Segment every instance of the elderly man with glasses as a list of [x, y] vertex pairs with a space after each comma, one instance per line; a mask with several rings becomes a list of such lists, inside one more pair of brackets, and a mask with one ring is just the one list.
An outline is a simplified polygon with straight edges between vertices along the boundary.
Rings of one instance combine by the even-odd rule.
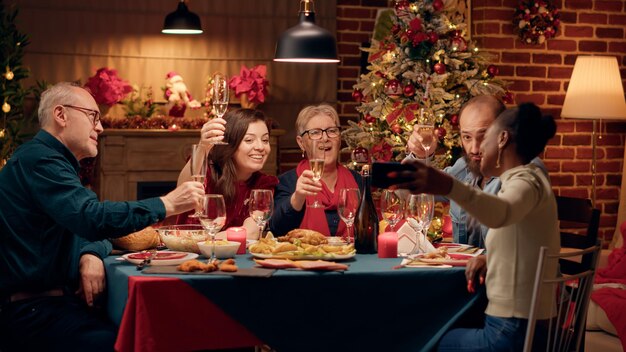
[[41, 129], [33, 139], [19, 147], [0, 172], [0, 282], [0, 351], [58, 350], [85, 351], [112, 350], [116, 335], [116, 328], [90, 308], [95, 297], [104, 290], [104, 268], [101, 258], [109, 254], [111, 247], [106, 238], [124, 236], [170, 216], [192, 209], [199, 205], [204, 193], [202, 183], [189, 181], [163, 197], [130, 202], [100, 202], [95, 194], [81, 185], [78, 173], [80, 159], [97, 156], [98, 136], [103, 130], [98, 109], [94, 99], [85, 89], [68, 83], [60, 83], [45, 91], [42, 95], [38, 113]]
[[[340, 219], [337, 212], [339, 190], [343, 188], [361, 188], [361, 177], [356, 171], [349, 170], [339, 163], [339, 156], [341, 144], [341, 133], [338, 114], [334, 108], [325, 104], [305, 107], [299, 114], [295, 124], [297, 135], [296, 140], [302, 151], [303, 160], [298, 164], [297, 168], [289, 171], [279, 176], [279, 184], [276, 188], [274, 196], [275, 210], [270, 220], [270, 228], [274, 235], [282, 235], [293, 229], [302, 228], [315, 230], [329, 236], [345, 236], [346, 226]], [[320, 158], [314, 154], [320, 152], [324, 162], [321, 178], [314, 177], [314, 173], [311, 169], [310, 160]]]

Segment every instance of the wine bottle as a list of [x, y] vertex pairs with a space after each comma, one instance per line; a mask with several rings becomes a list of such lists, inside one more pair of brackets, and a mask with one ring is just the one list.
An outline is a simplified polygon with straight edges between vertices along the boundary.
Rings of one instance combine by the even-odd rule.
[[376, 210], [371, 191], [371, 181], [369, 165], [363, 165], [363, 184], [362, 197], [355, 217], [354, 226], [354, 245], [358, 254], [366, 254], [377, 253], [377, 243], [378, 227], [379, 223]]

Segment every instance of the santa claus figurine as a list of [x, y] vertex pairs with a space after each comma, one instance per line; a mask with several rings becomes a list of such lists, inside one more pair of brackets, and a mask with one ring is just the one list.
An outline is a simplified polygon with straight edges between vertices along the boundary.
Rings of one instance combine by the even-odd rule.
[[201, 104], [197, 101], [193, 99], [186, 86], [182, 78], [178, 73], [171, 71], [166, 76], [166, 88], [164, 94], [167, 101], [166, 107], [169, 112], [169, 116], [178, 117], [183, 117], [187, 107], [193, 109], [197, 109], [201, 107]]

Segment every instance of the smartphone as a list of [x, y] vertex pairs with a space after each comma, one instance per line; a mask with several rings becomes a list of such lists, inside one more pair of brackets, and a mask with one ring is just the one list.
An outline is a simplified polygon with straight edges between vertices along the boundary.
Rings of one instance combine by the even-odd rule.
[[403, 177], [390, 178], [388, 175], [391, 172], [411, 171], [415, 171], [415, 169], [412, 165], [408, 164], [403, 164], [399, 162], [374, 162], [372, 165], [372, 169], [371, 182], [372, 186], [383, 189], [388, 188], [393, 185], [408, 182], [412, 180], [411, 178]]

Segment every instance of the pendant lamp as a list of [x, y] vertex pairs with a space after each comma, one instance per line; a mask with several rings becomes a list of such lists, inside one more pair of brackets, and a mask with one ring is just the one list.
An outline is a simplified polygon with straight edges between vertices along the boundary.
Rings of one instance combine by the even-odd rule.
[[336, 43], [334, 36], [327, 30], [316, 25], [315, 20], [314, 4], [312, 0], [301, 0], [300, 4], [299, 23], [295, 26], [290, 28], [281, 34], [276, 46], [274, 61], [283, 62], [318, 63], [338, 63]]
[[192, 12], [190, 12], [184, 0], [180, 0], [176, 11], [170, 13], [165, 17], [162, 33], [169, 34], [199, 34], [203, 33], [199, 16]]

